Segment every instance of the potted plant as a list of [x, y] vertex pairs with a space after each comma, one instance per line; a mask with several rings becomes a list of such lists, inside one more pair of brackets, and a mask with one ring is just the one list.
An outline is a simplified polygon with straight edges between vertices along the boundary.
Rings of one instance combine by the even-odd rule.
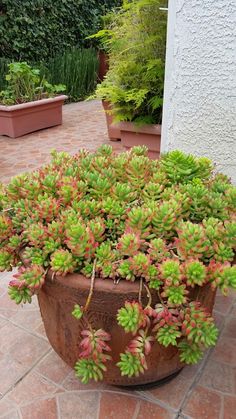
[[113, 155], [111, 147], [105, 145], [93, 154], [83, 150], [73, 157], [68, 154], [53, 152], [51, 163], [36, 171], [13, 178], [9, 184], [1, 187], [0, 240], [0, 270], [11, 270], [13, 266], [21, 265], [9, 285], [9, 296], [18, 304], [32, 301], [32, 294], [37, 294], [41, 312], [48, 338], [55, 351], [70, 365], [75, 366], [77, 377], [86, 383], [91, 379], [98, 380], [103, 379], [108, 383], [126, 386], [151, 383], [173, 375], [186, 364], [196, 363], [202, 358], [204, 349], [216, 344], [218, 331], [211, 316], [217, 286], [226, 295], [229, 287], [236, 288], [236, 268], [233, 264], [236, 246], [236, 189], [225, 175], [212, 173], [214, 168], [210, 160], [174, 151], [162, 156], [160, 160], [149, 160], [146, 147], [137, 147], [119, 155]]
[[[109, 54], [111, 42], [112, 34], [112, 30], [109, 28], [117, 13], [113, 11], [102, 17], [103, 29], [99, 30], [96, 34], [89, 36], [88, 39], [93, 39], [97, 40], [99, 45], [98, 56], [99, 61], [98, 78], [98, 82], [103, 82], [106, 76], [109, 69]], [[111, 141], [120, 140], [121, 136], [120, 131], [119, 124], [115, 122], [112, 113], [112, 106], [109, 101], [102, 98], [102, 102], [103, 108], [105, 112], [106, 121], [107, 125], [108, 135]], [[90, 96], [91, 99], [97, 97], [97, 94]]]
[[33, 68], [25, 62], [15, 62], [8, 65], [9, 71], [6, 77], [8, 85], [6, 90], [0, 92], [0, 135], [6, 135], [10, 137], [15, 138], [34, 131], [53, 126], [58, 125], [62, 123], [62, 106], [67, 96], [58, 94], [66, 89], [64, 85], [50, 85], [44, 78], [40, 77], [40, 71]]
[[118, 12], [114, 14], [108, 29], [105, 34], [108, 38], [107, 44], [109, 49], [109, 69], [103, 82], [97, 86], [96, 95], [110, 104], [115, 122], [120, 122], [121, 140], [124, 146], [128, 149], [133, 146], [145, 144], [149, 150], [149, 156], [156, 158], [160, 155], [161, 128], [165, 61], [166, 29], [166, 12], [160, 9], [162, 1], [150, 0], [137, 0], [129, 2], [125, 2]]

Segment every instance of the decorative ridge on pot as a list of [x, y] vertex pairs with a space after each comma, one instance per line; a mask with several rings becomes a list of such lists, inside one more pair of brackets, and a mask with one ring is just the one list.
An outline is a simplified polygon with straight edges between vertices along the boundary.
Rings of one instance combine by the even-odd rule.
[[159, 161], [148, 159], [146, 147], [135, 147], [128, 152], [115, 155], [110, 146], [105, 145], [92, 154], [83, 149], [75, 156], [53, 152], [51, 163], [38, 170], [13, 178], [9, 184], [0, 186], [0, 271], [10, 270], [15, 266], [20, 266], [9, 286], [9, 296], [18, 304], [31, 301], [33, 295], [37, 294], [47, 335], [54, 349], [70, 365], [75, 367], [77, 377], [86, 384], [91, 378], [125, 386], [149, 383], [171, 376], [186, 364], [196, 363], [202, 358], [204, 349], [216, 344], [218, 332], [211, 315], [217, 287], [226, 295], [229, 287], [236, 288], [236, 267], [234, 263], [236, 243], [236, 189], [225, 175], [215, 173], [213, 164], [209, 159], [185, 154], [177, 150], [163, 155]]

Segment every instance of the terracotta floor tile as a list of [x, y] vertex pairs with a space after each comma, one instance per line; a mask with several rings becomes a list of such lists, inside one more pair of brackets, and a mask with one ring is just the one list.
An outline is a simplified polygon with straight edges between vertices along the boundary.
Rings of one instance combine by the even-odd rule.
[[233, 309], [231, 313], [232, 318], [233, 317], [236, 317], [236, 306], [234, 303]]
[[25, 335], [18, 339], [16, 344], [9, 350], [9, 353], [14, 360], [17, 361], [22, 365], [29, 368], [38, 360], [50, 349], [50, 344], [43, 339], [31, 335], [27, 333]]
[[226, 396], [224, 398], [224, 408], [223, 419], [235, 419], [236, 415], [236, 397]]
[[200, 378], [199, 383], [204, 386], [206, 386], [214, 390], [218, 390], [227, 393], [234, 394], [234, 378], [232, 366], [211, 360], [210, 360], [205, 367]]
[[[10, 318], [14, 316], [20, 309], [20, 307], [16, 305], [14, 301], [13, 301], [9, 298], [8, 293], [6, 293], [0, 297], [0, 315], [2, 315], [8, 318]], [[7, 287], [6, 288], [7, 290]]]
[[47, 339], [47, 338], [45, 330], [43, 323], [42, 323], [36, 328], [35, 329], [35, 333], [36, 333]]
[[0, 317], [0, 328], [4, 326], [5, 324], [6, 326], [7, 320], [7, 319]]
[[2, 329], [1, 327], [0, 342], [0, 347], [2, 351], [6, 352], [9, 351], [14, 345], [16, 349], [17, 348], [19, 340], [24, 341], [28, 335], [26, 331], [23, 330], [9, 322], [7, 322], [7, 323]]
[[[145, 401], [140, 401], [140, 408], [137, 417], [137, 419], [172, 419], [176, 418], [176, 413], [174, 413], [156, 404]], [[132, 418], [128, 418], [126, 419], [130, 419]]]
[[218, 311], [224, 316], [228, 314], [232, 306], [234, 301], [234, 297], [229, 295], [230, 296], [217, 295], [216, 298], [216, 303], [215, 301], [214, 309]]
[[197, 386], [193, 391], [183, 410], [183, 414], [189, 415], [192, 419], [216, 419], [220, 418], [221, 406], [221, 397], [218, 393], [201, 386]]
[[8, 414], [7, 414], [0, 419], [20, 419], [18, 414], [16, 410], [14, 411], [12, 411]]
[[232, 339], [227, 337], [222, 336], [219, 340], [216, 347], [211, 355], [212, 359], [231, 365], [232, 367], [236, 367], [236, 349], [235, 351], [236, 345], [236, 339]]
[[69, 391], [84, 390], [84, 391], [91, 390], [103, 390], [106, 386], [105, 384], [98, 382], [100, 383], [93, 382], [86, 384], [82, 384], [76, 376], [74, 370], [72, 370], [68, 375], [64, 381], [63, 381], [62, 385], [65, 389]]
[[125, 418], [129, 419], [133, 418], [135, 412], [138, 404], [137, 398], [125, 396], [113, 393], [103, 393], [101, 397], [100, 404], [100, 408], [99, 419], [125, 419]]
[[231, 338], [235, 338], [236, 340], [236, 317], [234, 316], [232, 316], [228, 318], [225, 324], [223, 332], [223, 335]]
[[38, 372], [42, 375], [58, 384], [60, 384], [68, 375], [71, 371], [71, 368], [65, 364], [63, 360], [53, 351], [54, 352], [51, 352], [37, 365], [36, 370]]
[[13, 359], [12, 358], [7, 352], [6, 354], [2, 355], [0, 361], [0, 393], [4, 394], [5, 393], [11, 388], [12, 388], [15, 383], [25, 374], [27, 370], [26, 367], [19, 362]]
[[178, 409], [181, 405], [181, 404], [189, 389], [192, 383], [192, 380], [188, 380], [180, 375], [179, 375], [170, 382], [155, 389], [145, 392], [145, 394], [153, 396], [153, 397], [175, 409]]
[[99, 404], [99, 392], [89, 392], [85, 393], [75, 392], [68, 392], [70, 393], [65, 393], [58, 396], [58, 402], [60, 415], [61, 419], [97, 419]]
[[36, 310], [25, 311], [27, 310], [19, 310], [11, 319], [13, 322], [31, 331], [33, 331], [42, 324], [42, 321], [41, 316], [39, 310], [35, 309]]
[[[88, 103], [76, 103], [63, 106], [63, 125], [47, 129], [24, 136], [18, 140], [0, 136], [0, 154], [4, 156], [4, 161], [0, 173], [0, 177], [3, 182], [9, 181], [12, 176], [38, 167], [50, 160], [50, 153], [51, 149], [56, 149], [59, 151], [66, 151], [74, 154], [81, 148], [87, 148], [90, 150], [94, 150], [104, 143], [111, 143], [108, 139], [104, 112], [100, 101], [92, 101]], [[24, 160], [22, 160], [22, 145], [24, 148]], [[121, 144], [115, 148], [121, 150]], [[37, 143], [37, 149], [34, 147]]]
[[180, 373], [180, 377], [184, 379], [190, 380], [192, 381], [196, 376], [196, 375], [202, 367], [204, 359], [202, 361], [197, 364], [191, 365], [186, 365]]
[[215, 323], [219, 330], [221, 330], [223, 326], [224, 318], [223, 314], [220, 313], [216, 311], [214, 311], [213, 314], [213, 316]]
[[0, 416], [2, 419], [2, 415], [3, 416], [10, 413], [13, 409], [14, 411], [16, 407], [15, 404], [11, 401], [9, 401], [5, 396], [5, 398], [0, 400]]
[[8, 399], [14, 402], [19, 405], [24, 404], [31, 402], [36, 399], [49, 396], [56, 392], [58, 388], [36, 373], [32, 372], [25, 377], [8, 395]]
[[26, 406], [22, 407], [21, 407], [20, 411], [22, 416], [22, 419], [58, 419], [56, 402], [55, 398], [48, 398], [48, 399], [36, 401]]

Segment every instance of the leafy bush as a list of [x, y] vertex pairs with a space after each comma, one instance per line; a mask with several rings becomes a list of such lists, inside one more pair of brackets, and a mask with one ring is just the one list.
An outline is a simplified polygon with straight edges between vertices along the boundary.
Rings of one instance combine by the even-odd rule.
[[6, 77], [7, 85], [7, 89], [0, 92], [0, 103], [6, 105], [10, 105], [28, 102], [54, 96], [58, 93], [65, 90], [65, 86], [61, 84], [59, 85], [53, 85], [49, 83], [43, 78], [40, 77], [40, 70], [32, 68], [25, 61], [20, 63], [12, 63], [8, 65], [9, 71]]
[[64, 52], [64, 54], [59, 54], [52, 58], [45, 64], [41, 64], [41, 71], [52, 84], [62, 83], [66, 85], [66, 93], [71, 101], [77, 101], [83, 99], [94, 91], [97, 83], [98, 62], [97, 51], [94, 49], [79, 49], [75, 47]]
[[[73, 157], [66, 153], [52, 153], [52, 162], [39, 170], [13, 178], [7, 186], [0, 186], [0, 270], [10, 270], [15, 266], [23, 264], [9, 286], [9, 295], [17, 304], [31, 300], [33, 294], [38, 293], [47, 277], [49, 267], [56, 275], [65, 275], [72, 272], [80, 272], [89, 278], [88, 283], [94, 284], [95, 276], [110, 280], [118, 279], [143, 282], [150, 296], [157, 294], [159, 303], [154, 305], [151, 297], [147, 306], [143, 306], [140, 300], [128, 302], [118, 310], [117, 321], [126, 333], [133, 333], [133, 338], [122, 354], [118, 364], [122, 375], [132, 376], [142, 373], [147, 368], [146, 359], [151, 350], [154, 340], [165, 347], [172, 345], [178, 347], [181, 360], [186, 363], [195, 363], [202, 357], [203, 349], [215, 344], [218, 333], [212, 318], [205, 307], [190, 298], [190, 290], [209, 284], [214, 289], [218, 287], [226, 295], [229, 287], [236, 288], [236, 268], [233, 264], [236, 247], [236, 189], [223, 174], [213, 174], [213, 166], [210, 160], [196, 157], [175, 151], [166, 154], [158, 161], [148, 160], [146, 147], [135, 147], [130, 152], [114, 156], [110, 146], [102, 146], [94, 155], [83, 150]], [[85, 383], [90, 379], [102, 379], [105, 363], [110, 360], [108, 343], [111, 338], [104, 330], [95, 330], [91, 328], [82, 332], [81, 354], [76, 366], [76, 373]], [[78, 320], [85, 316], [91, 299], [91, 292], [84, 307], [76, 305], [72, 313]]]
[[163, 0], [135, 0], [137, 1], [125, 2], [122, 8], [118, 12], [108, 15], [107, 22], [105, 21], [105, 29], [101, 30], [95, 37], [100, 38], [103, 45], [109, 54], [109, 70], [104, 81], [97, 88], [96, 96], [100, 98], [108, 101], [112, 104], [113, 112], [117, 121], [134, 121], [138, 123], [160, 123], [162, 115], [163, 92], [164, 84], [165, 55], [166, 35], [166, 27], [167, 13], [159, 8], [163, 4]]
[[120, 0], [100, 0], [99, 2], [95, 0], [23, 0], [0, 0], [0, 56], [19, 61], [37, 61], [46, 60], [50, 57], [67, 49], [78, 44], [81, 46], [88, 46], [88, 42], [85, 38], [96, 31], [100, 26], [100, 16], [112, 7], [120, 4]]
[[[52, 84], [62, 84], [66, 86], [65, 92], [69, 97], [69, 101], [75, 101], [82, 100], [90, 94], [94, 92], [97, 83], [98, 61], [98, 55], [96, 50], [92, 48], [82, 49], [75, 47], [66, 51], [62, 54], [58, 54], [54, 57], [50, 58], [47, 62], [42, 62], [34, 63], [31, 65], [40, 70], [41, 76], [45, 78]], [[2, 58], [0, 60], [0, 91], [5, 89], [7, 85], [6, 79], [5, 79], [8, 69], [9, 60]]]
[[6, 83], [6, 78], [5, 78], [8, 71], [8, 65], [10, 62], [9, 60], [4, 58], [0, 58], [0, 91], [4, 90], [6, 86], [7, 82]]

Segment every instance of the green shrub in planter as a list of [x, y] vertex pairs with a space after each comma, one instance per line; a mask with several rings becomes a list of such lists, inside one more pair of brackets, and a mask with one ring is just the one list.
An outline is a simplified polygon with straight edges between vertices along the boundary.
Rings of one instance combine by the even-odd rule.
[[62, 54], [58, 54], [54, 57], [48, 60], [47, 63], [41, 65], [41, 71], [52, 84], [62, 83], [66, 85], [66, 93], [69, 97], [69, 101], [78, 101], [83, 99], [90, 94], [94, 92], [97, 84], [98, 60], [97, 52], [94, 48], [85, 49], [81, 49], [74, 47], [69, 49]]
[[32, 67], [25, 62], [14, 62], [9, 64], [8, 65], [8, 73], [6, 76], [6, 80], [7, 84], [6, 89], [0, 92], [0, 102], [4, 105], [11, 105], [43, 99], [44, 98], [53, 97], [59, 93], [65, 91], [66, 87], [62, 84], [54, 85], [50, 84], [47, 80], [40, 76], [40, 70]]
[[167, 12], [159, 9], [164, 2], [160, 0], [137, 0], [129, 2], [125, 2], [122, 8], [117, 12], [109, 15], [107, 21], [107, 27], [101, 31], [95, 36], [101, 39], [102, 43], [105, 47], [109, 54], [109, 70], [104, 81], [97, 87], [96, 96], [105, 100], [111, 103], [115, 117], [117, 121], [134, 121], [138, 123], [161, 123], [164, 81]]
[[[53, 152], [51, 163], [36, 171], [16, 176], [8, 185], [0, 187], [0, 271], [9, 270], [18, 265], [20, 269], [9, 284], [9, 295], [18, 304], [31, 301], [33, 295], [38, 293], [43, 285], [49, 268], [55, 275], [65, 275], [77, 271], [87, 277], [91, 290], [85, 307], [75, 306], [73, 314], [79, 320], [83, 317], [89, 323], [86, 313], [92, 296], [93, 284], [97, 276], [107, 281], [136, 281], [145, 286], [149, 297], [153, 291], [159, 298], [159, 303], [155, 305], [150, 297], [147, 305], [143, 305], [138, 296], [135, 301], [126, 303], [117, 313], [117, 321], [125, 333], [132, 333], [130, 344], [120, 355], [119, 367], [122, 375], [132, 376], [143, 373], [147, 367], [146, 360], [155, 340], [165, 347], [172, 345], [177, 347], [182, 361], [188, 364], [199, 362], [204, 349], [216, 344], [218, 332], [211, 316], [201, 304], [190, 297], [191, 290], [207, 285], [214, 289], [219, 288], [225, 296], [230, 286], [236, 290], [236, 268], [233, 264], [236, 246], [236, 189], [224, 174], [215, 174], [211, 161], [205, 158], [199, 158], [176, 151], [165, 154], [159, 161], [151, 160], [146, 156], [147, 150], [143, 147], [136, 147], [127, 153], [113, 156], [111, 147], [103, 146], [94, 155], [83, 150], [73, 157], [68, 154]], [[104, 330], [93, 330], [90, 324], [89, 330], [83, 331], [82, 352], [75, 371], [84, 383], [91, 378], [102, 379], [105, 363], [111, 359], [107, 354], [111, 337]]]

